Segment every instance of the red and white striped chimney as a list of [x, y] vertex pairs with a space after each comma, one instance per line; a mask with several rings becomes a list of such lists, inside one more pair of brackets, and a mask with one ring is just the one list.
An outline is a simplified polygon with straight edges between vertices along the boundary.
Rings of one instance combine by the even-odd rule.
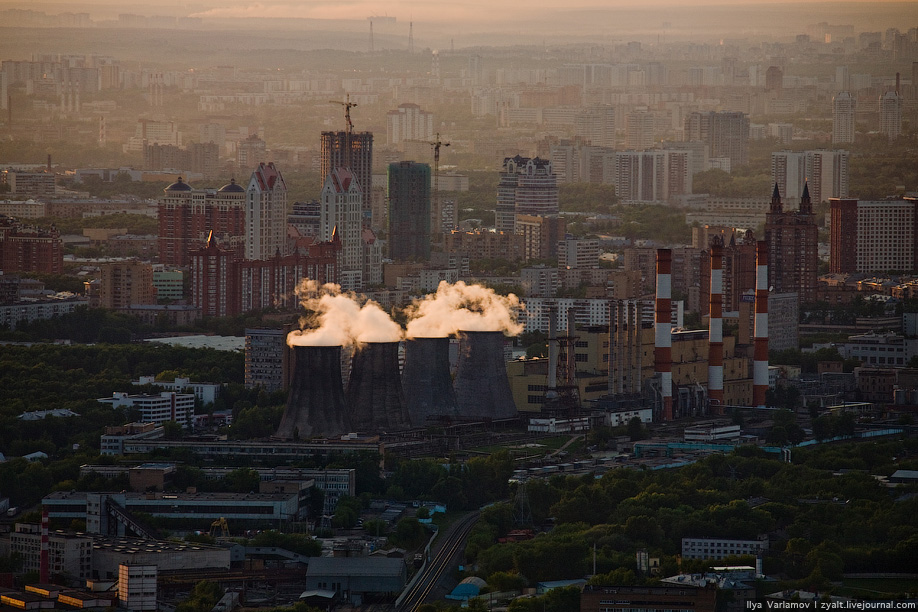
[[708, 397], [712, 412], [722, 415], [724, 411], [723, 331], [722, 318], [723, 296], [723, 247], [720, 240], [716, 239], [712, 242], [710, 250], [711, 260], [709, 336], [708, 372]]
[[756, 247], [756, 279], [754, 333], [753, 394], [753, 406], [764, 408], [766, 403], [766, 392], [769, 386], [768, 373], [768, 246], [766, 241], [758, 241]]
[[49, 537], [49, 516], [47, 507], [42, 508], [40, 547], [39, 572], [40, 576], [39, 579], [42, 584], [46, 584], [50, 583]]
[[672, 379], [671, 298], [672, 253], [670, 249], [658, 249], [656, 262], [657, 266], [656, 285], [655, 318], [655, 346], [654, 351], [655, 371], [659, 374], [663, 407], [662, 419], [667, 422], [673, 419]]

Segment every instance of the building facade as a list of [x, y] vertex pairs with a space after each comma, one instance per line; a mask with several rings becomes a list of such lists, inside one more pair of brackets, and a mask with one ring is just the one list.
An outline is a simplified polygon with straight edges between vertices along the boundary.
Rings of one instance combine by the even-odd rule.
[[918, 198], [907, 198], [899, 200], [863, 201], [855, 199], [832, 198], [830, 202], [831, 220], [830, 257], [830, 272], [836, 273], [906, 271], [918, 270], [918, 250], [915, 243], [918, 232]]
[[363, 270], [362, 208], [363, 196], [357, 176], [346, 167], [338, 167], [326, 176], [320, 199], [320, 223], [321, 239], [325, 241], [339, 241], [341, 246], [338, 258], [338, 266], [339, 282], [344, 290], [358, 290], [364, 287]]
[[430, 165], [407, 161], [395, 164], [390, 164], [388, 171], [388, 196], [389, 200], [388, 223], [388, 235], [389, 257], [397, 261], [411, 260], [416, 261], [426, 261], [430, 260], [431, 231], [439, 228], [431, 203]]
[[833, 131], [832, 140], [833, 144], [845, 144], [854, 143], [855, 139], [856, 115], [857, 100], [847, 91], [841, 91], [833, 98]]
[[[369, 193], [372, 188], [373, 146], [373, 134], [369, 132], [321, 132], [320, 172], [322, 177], [326, 177], [338, 168], [349, 168], [358, 183], [361, 193]], [[369, 197], [362, 204], [362, 216], [368, 223], [372, 216]]]
[[101, 266], [100, 308], [117, 309], [128, 308], [135, 304], [155, 304], [157, 300], [157, 292], [153, 284], [153, 268], [151, 264], [134, 261], [108, 263]]
[[59, 232], [53, 227], [49, 230], [23, 225], [10, 218], [0, 216], [0, 270], [7, 273], [20, 272], [37, 272], [51, 274], [61, 274], [63, 270], [63, 244]]
[[750, 124], [748, 116], [741, 112], [711, 112], [694, 112], [686, 116], [684, 128], [684, 141], [701, 141], [707, 143], [710, 158], [729, 158], [731, 167], [748, 164], [748, 147]]
[[272, 162], [267, 164], [260, 163], [251, 176], [245, 195], [245, 260], [265, 260], [285, 251], [285, 238], [287, 207], [287, 189], [286, 184], [278, 168]]
[[801, 197], [804, 185], [808, 184], [811, 198], [817, 204], [832, 198], [848, 198], [849, 180], [849, 152], [841, 150], [782, 151], [772, 153], [772, 179], [778, 186], [780, 192], [785, 200], [795, 201]]
[[776, 184], [773, 194], [771, 207], [766, 216], [765, 238], [769, 251], [768, 271], [770, 288], [779, 293], [797, 293], [802, 303], [811, 303], [816, 300], [818, 269], [818, 229], [807, 185], [805, 184], [798, 211], [784, 211], [780, 193]]
[[[404, 141], [417, 140], [432, 140], [434, 132], [434, 118], [433, 113], [422, 110], [419, 105], [411, 103], [402, 103], [398, 108], [387, 113], [387, 144], [402, 150]], [[363, 187], [369, 188], [369, 185]]]
[[504, 159], [498, 186], [497, 202], [495, 210], [495, 226], [497, 231], [513, 234], [516, 230], [515, 223], [517, 214], [537, 216], [549, 216], [558, 214], [558, 186], [550, 161], [538, 158], [516, 157]]

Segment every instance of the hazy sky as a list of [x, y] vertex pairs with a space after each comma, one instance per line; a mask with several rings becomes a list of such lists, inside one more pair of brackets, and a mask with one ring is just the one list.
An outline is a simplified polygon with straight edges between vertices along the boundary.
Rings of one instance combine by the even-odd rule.
[[[364, 19], [372, 15], [384, 15], [395, 16], [399, 22], [416, 21], [449, 21], [458, 20], [479, 22], [514, 17], [530, 18], [541, 12], [567, 11], [579, 9], [610, 9], [618, 7], [677, 6], [681, 8], [689, 6], [735, 6], [739, 4], [774, 5], [798, 5], [805, 4], [792, 0], [685, 0], [678, 2], [671, 0], [507, 0], [500, 2], [477, 0], [293, 0], [262, 1], [242, 0], [171, 2], [156, 4], [118, 0], [91, 0], [87, 2], [52, 0], [0, 0], [0, 6], [12, 6], [53, 11], [86, 11], [112, 14], [129, 11], [145, 14], [181, 13], [208, 17], [262, 18]], [[808, 0], [815, 3], [860, 4], [868, 11], [871, 3], [858, 0]], [[918, 0], [886, 0], [898, 3], [916, 5], [916, 22], [918, 22]], [[825, 19], [833, 22], [831, 11], [826, 11]]]

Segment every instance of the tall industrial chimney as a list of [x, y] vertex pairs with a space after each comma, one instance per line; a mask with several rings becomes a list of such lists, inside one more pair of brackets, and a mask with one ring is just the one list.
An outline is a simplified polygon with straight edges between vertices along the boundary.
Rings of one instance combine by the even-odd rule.
[[449, 337], [440, 338], [417, 338], [406, 341], [405, 360], [402, 372], [402, 386], [405, 397], [405, 403], [412, 426], [424, 426], [430, 418], [456, 419], [460, 416], [459, 407], [451, 378], [449, 359]]
[[275, 436], [286, 439], [300, 439], [316, 436], [334, 436], [346, 433], [350, 430], [350, 422], [342, 383], [340, 358], [341, 346], [294, 346], [294, 367], [287, 405]]
[[42, 508], [40, 546], [39, 571], [39, 579], [42, 584], [50, 584], [50, 578], [49, 540], [49, 517], [48, 508], [43, 506]]
[[672, 379], [671, 322], [671, 289], [672, 253], [670, 249], [657, 249], [656, 297], [655, 306], [655, 344], [654, 353], [655, 371], [659, 376], [663, 408], [662, 419], [667, 422], [673, 419]]
[[723, 334], [722, 317], [723, 295], [723, 245], [719, 237], [715, 237], [710, 246], [711, 264], [709, 325], [708, 384], [708, 395], [711, 411], [718, 414], [723, 414], [724, 395], [723, 376]]
[[764, 241], [758, 241], [756, 247], [756, 280], [755, 303], [754, 335], [753, 392], [753, 405], [764, 409], [766, 402], [766, 392], [769, 386], [768, 371], [768, 243]]
[[372, 342], [362, 345], [354, 354], [346, 394], [347, 402], [351, 410], [351, 420], [355, 429], [375, 431], [396, 431], [410, 428], [410, 424], [399, 371], [398, 350], [399, 342]]
[[468, 419], [498, 419], [515, 417], [517, 412], [507, 374], [504, 356], [504, 334], [500, 331], [459, 331], [459, 357], [457, 371], [454, 385], [461, 416]]

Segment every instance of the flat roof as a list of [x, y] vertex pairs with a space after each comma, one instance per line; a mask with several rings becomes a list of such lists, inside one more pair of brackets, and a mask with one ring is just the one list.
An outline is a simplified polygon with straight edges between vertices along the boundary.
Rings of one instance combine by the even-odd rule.
[[306, 575], [347, 576], [400, 576], [406, 569], [404, 560], [400, 558], [374, 557], [318, 557], [310, 559]]

